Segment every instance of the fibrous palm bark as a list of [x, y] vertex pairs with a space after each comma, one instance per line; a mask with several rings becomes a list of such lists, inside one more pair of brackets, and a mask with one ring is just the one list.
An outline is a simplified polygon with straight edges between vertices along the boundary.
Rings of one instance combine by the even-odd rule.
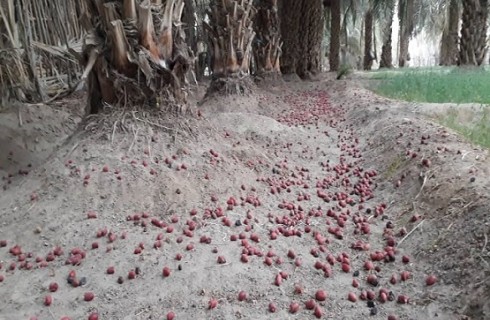
[[399, 63], [399, 67], [404, 67], [409, 59], [410, 61], [409, 52], [409, 42], [413, 32], [414, 28], [414, 0], [399, 0], [399, 4], [398, 12], [400, 24], [399, 29], [399, 50], [398, 55]]
[[364, 23], [365, 21], [364, 36], [364, 49], [363, 70], [371, 70], [374, 58], [372, 54], [373, 42], [373, 13], [372, 8], [369, 8], [366, 13]]
[[208, 94], [216, 92], [228, 94], [237, 94], [244, 93], [248, 90], [249, 75], [252, 52], [252, 43], [255, 36], [255, 32], [253, 28], [253, 20], [256, 10], [253, 6], [253, 0], [212, 0], [208, 11], [209, 23], [204, 23], [211, 42], [211, 68], [213, 75], [210, 87], [208, 89]]
[[480, 65], [482, 64], [487, 51], [487, 34], [488, 0], [465, 0], [463, 3], [462, 24], [460, 41], [459, 64], [464, 65]]
[[444, 28], [441, 40], [440, 59], [439, 64], [446, 66], [456, 65], [458, 60], [458, 35], [460, 15], [460, 5], [461, 1], [457, 0], [451, 0], [448, 7], [448, 14]]
[[330, 71], [338, 71], [340, 66], [340, 59], [339, 55], [340, 51], [340, 44], [341, 22], [341, 13], [340, 0], [331, 0], [329, 4], [330, 4], [331, 21], [330, 32], [330, 46], [329, 59]]
[[383, 41], [382, 50], [381, 48], [380, 68], [393, 68], [392, 45], [392, 31], [394, 12], [394, 0], [390, 0], [386, 2], [387, 7], [386, 10], [387, 12], [386, 19], [383, 24], [382, 35]]
[[255, 60], [257, 64], [257, 74], [261, 76], [269, 75], [276, 76], [280, 74], [280, 66], [281, 48], [282, 44], [281, 39], [280, 23], [278, 11], [277, 0], [259, 0], [255, 2], [257, 10], [254, 25], [256, 32], [256, 37], [253, 43], [253, 48]]
[[303, 4], [303, 0], [283, 0], [278, 3], [279, 7], [281, 37], [283, 41], [283, 53], [281, 59], [281, 72], [284, 74], [295, 74], [296, 72], [297, 62], [300, 51], [300, 47], [298, 42], [300, 29], [301, 31], [302, 24], [300, 12]]
[[283, 47], [283, 54], [281, 60], [281, 71], [285, 74], [297, 74], [302, 78], [307, 78], [310, 74], [314, 74], [320, 71], [321, 67], [321, 43], [323, 35], [324, 25], [323, 6], [321, 0], [284, 0], [279, 3], [279, 8], [281, 20], [281, 36], [284, 42]]
[[159, 101], [174, 107], [180, 107], [186, 103], [185, 85], [187, 72], [191, 66], [192, 62], [189, 56], [189, 49], [184, 40], [184, 34], [180, 26], [180, 21], [184, 5], [183, 0], [154, 0], [150, 1], [124, 0], [111, 1], [97, 0], [86, 0], [88, 10], [82, 18], [82, 23], [90, 32], [84, 44], [85, 71], [83, 77], [88, 77], [89, 97], [87, 108], [89, 112], [96, 113], [104, 103], [114, 105], [156, 105]]

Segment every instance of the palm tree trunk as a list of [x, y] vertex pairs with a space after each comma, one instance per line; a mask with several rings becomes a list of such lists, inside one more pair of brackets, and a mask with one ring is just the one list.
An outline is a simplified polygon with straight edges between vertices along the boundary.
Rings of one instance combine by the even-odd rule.
[[365, 31], [364, 37], [365, 41], [364, 42], [364, 51], [363, 70], [371, 70], [374, 58], [372, 54], [373, 32], [373, 13], [371, 8], [369, 8], [365, 15], [365, 28], [364, 33]]
[[291, 74], [296, 73], [302, 78], [308, 78], [310, 74], [314, 74], [320, 71], [321, 65], [321, 43], [323, 35], [324, 21], [323, 8], [321, 0], [282, 0], [280, 5], [281, 27], [281, 36], [284, 42], [283, 49], [283, 54], [281, 62], [281, 71], [285, 74]]
[[486, 35], [487, 28], [481, 26], [486, 26], [488, 14], [488, 0], [467, 0], [463, 2], [462, 24], [460, 41], [459, 64], [464, 65], [482, 65], [487, 50]]
[[279, 2], [279, 12], [281, 23], [280, 27], [281, 31], [281, 37], [283, 41], [283, 50], [280, 69], [283, 74], [292, 74], [296, 73], [298, 58], [300, 56], [300, 52], [298, 40], [299, 39], [302, 25], [301, 17], [299, 13], [303, 4], [303, 0], [283, 0]]
[[409, 43], [414, 27], [414, 0], [399, 0], [399, 19], [400, 23], [399, 32], [399, 67], [403, 67], [407, 64], [405, 63], [410, 60], [409, 53]]
[[255, 32], [253, 29], [253, 20], [256, 10], [253, 6], [253, 0], [213, 0], [210, 5], [209, 18], [209, 23], [204, 22], [204, 27], [207, 29], [211, 43], [211, 54], [213, 78], [207, 92], [207, 96], [214, 93], [227, 94], [242, 94], [249, 91], [249, 87], [248, 82], [250, 82], [249, 74], [252, 52], [252, 42], [255, 36]]
[[441, 40], [440, 57], [439, 65], [446, 66], [456, 65], [458, 60], [458, 36], [460, 13], [460, 0], [451, 0], [449, 5], [448, 14], [444, 28], [443, 33]]
[[[192, 51], [192, 58], [194, 59], [198, 51], [198, 45], [197, 47], [198, 38], [196, 32], [196, 19], [195, 15], [196, 9], [194, 0], [184, 0], [184, 8], [182, 16], [182, 21], [187, 43]], [[194, 78], [200, 72], [199, 67], [197, 63], [194, 64], [195, 67], [193, 71], [194, 73]]]
[[330, 71], [338, 71], [340, 66], [339, 56], [340, 50], [340, 44], [341, 22], [341, 11], [340, 0], [330, 0], [331, 21], [331, 25], [330, 30], [331, 30], [330, 39], [330, 50], [329, 57]]
[[83, 52], [85, 63], [85, 71], [83, 77], [88, 77], [89, 98], [87, 108], [89, 112], [94, 113], [98, 112], [104, 103], [115, 105], [154, 105], [159, 101], [166, 101], [171, 106], [179, 107], [186, 103], [186, 97], [182, 89], [185, 85], [187, 71], [192, 65], [192, 60], [189, 56], [188, 46], [183, 39], [180, 21], [184, 5], [183, 0], [166, 0], [160, 8], [152, 8], [150, 4], [140, 4], [134, 0], [123, 0], [107, 2], [94, 0], [85, 0], [87, 7], [87, 27], [92, 28], [97, 39], [88, 38], [84, 45]]
[[306, 0], [302, 8], [302, 17], [301, 21], [308, 22], [303, 34], [298, 33], [301, 44], [301, 48], [300, 53], [302, 57], [298, 57], [299, 59], [298, 67], [296, 71], [299, 76], [303, 79], [308, 78], [312, 74], [320, 73], [321, 65], [321, 44], [323, 36], [324, 24], [323, 4], [321, 0]]
[[254, 27], [257, 35], [253, 43], [254, 56], [257, 64], [257, 74], [261, 76], [268, 75], [276, 76], [280, 74], [281, 39], [280, 30], [280, 23], [277, 5], [277, 0], [266, 0], [256, 3], [257, 12], [254, 23]]
[[383, 34], [383, 42], [381, 54], [380, 64], [380, 68], [393, 68], [392, 45], [392, 30], [394, 11], [394, 1], [392, 0], [387, 2], [389, 13], [385, 24], [382, 32]]

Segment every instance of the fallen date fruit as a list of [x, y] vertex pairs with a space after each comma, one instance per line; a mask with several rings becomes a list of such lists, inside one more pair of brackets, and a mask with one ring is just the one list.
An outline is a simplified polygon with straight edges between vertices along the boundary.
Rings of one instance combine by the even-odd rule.
[[22, 252], [22, 250], [20, 246], [16, 245], [11, 248], [10, 247], [9, 253], [13, 255], [14, 256], [19, 256]]
[[350, 272], [350, 265], [346, 263], [343, 263], [342, 266], [342, 271], [346, 273]]
[[387, 320], [398, 320], [398, 318], [394, 315], [388, 315]]
[[208, 309], [213, 309], [217, 307], [218, 303], [219, 302], [215, 299], [213, 298], [209, 301], [208, 305]]
[[98, 313], [94, 312], [90, 314], [88, 318], [88, 320], [98, 320], [99, 318]]
[[113, 274], [115, 273], [115, 269], [114, 266], [109, 266], [111, 267], [108, 267], [106, 271], [108, 275], [109, 274]]
[[429, 286], [430, 286], [436, 283], [437, 281], [437, 280], [436, 276], [432, 275], [429, 275], [426, 279], [426, 285]]
[[244, 291], [240, 291], [238, 295], [238, 300], [241, 301], [245, 301], [247, 298], [247, 293]]
[[222, 264], [226, 263], [226, 260], [224, 256], [218, 256], [217, 260], [218, 264]]
[[304, 290], [302, 286], [298, 284], [295, 285], [294, 293], [299, 295], [303, 293]]
[[364, 269], [369, 271], [370, 270], [374, 269], [374, 266], [372, 262], [370, 261], [365, 261], [364, 265]]
[[269, 257], [265, 257], [264, 262], [266, 265], [271, 266], [273, 262], [271, 258]]
[[128, 275], [128, 279], [133, 280], [131, 279], [135, 279], [136, 275], [136, 272], [134, 270], [130, 270], [132, 271], [129, 271]]
[[357, 297], [355, 293], [351, 292], [349, 292], [348, 296], [348, 300], [352, 302], [356, 302], [357, 301]]
[[394, 285], [397, 283], [397, 278], [396, 274], [392, 274], [391, 278], [390, 279], [390, 283]]
[[58, 289], [58, 284], [55, 282], [51, 282], [53, 283], [50, 283], [49, 287], [49, 291], [52, 292], [56, 292]]
[[89, 302], [93, 300], [95, 296], [94, 295], [92, 292], [85, 292], [84, 295], [84, 301]]
[[168, 267], [164, 267], [162, 271], [162, 273], [163, 277], [167, 277], [170, 276], [171, 272], [170, 268]]
[[174, 320], [175, 318], [175, 313], [171, 311], [172, 312], [167, 313], [166, 318], [168, 320]]
[[273, 283], [277, 286], [280, 286], [282, 282], [282, 278], [283, 279], [280, 274], [277, 274], [275, 278], [275, 282]]
[[53, 300], [51, 295], [46, 295], [44, 299], [44, 304], [45, 306], [49, 306], [51, 305]]
[[87, 214], [87, 218], [90, 219], [96, 219], [97, 217], [97, 216], [96, 212], [92, 211], [88, 211]]
[[323, 316], [323, 311], [321, 307], [320, 306], [316, 306], [314, 312], [315, 317], [319, 319]]
[[305, 308], [308, 310], [313, 310], [315, 308], [316, 304], [314, 300], [311, 299], [305, 302]]
[[327, 293], [323, 290], [318, 290], [315, 295], [315, 299], [319, 301], [325, 301], [327, 297]]
[[388, 297], [386, 293], [384, 292], [380, 292], [379, 296], [379, 300], [381, 303], [385, 303], [388, 299]]
[[277, 311], [277, 308], [275, 304], [271, 302], [270, 304], [269, 302], [268, 308], [269, 312], [274, 313]]
[[367, 299], [367, 293], [364, 291], [362, 291], [359, 296], [360, 299], [364, 301], [365, 300]]
[[353, 279], [352, 284], [352, 285], [354, 288], [358, 288], [359, 286], [359, 281], [357, 279]]
[[373, 291], [369, 290], [366, 292], [366, 296], [368, 300], [374, 300], [375, 296], [375, 293]]
[[401, 276], [400, 277], [402, 281], [405, 281], [409, 279], [410, 277], [410, 272], [406, 271], [402, 271], [404, 272], [401, 272]]
[[298, 257], [295, 261], [295, 265], [296, 267], [300, 267], [302, 264], [302, 260], [299, 258]]
[[297, 313], [299, 311], [300, 307], [300, 305], [296, 302], [291, 302], [291, 303], [289, 307], [289, 312], [293, 314]]
[[407, 296], [403, 295], [399, 295], [397, 299], [397, 302], [400, 304], [408, 304], [409, 302], [409, 298]]
[[320, 261], [316, 261], [314, 265], [314, 268], [318, 270], [322, 269], [324, 266]]
[[376, 276], [377, 275], [371, 274], [367, 277], [367, 282], [372, 285], [375, 286], [379, 285], [378, 284], [378, 280]]

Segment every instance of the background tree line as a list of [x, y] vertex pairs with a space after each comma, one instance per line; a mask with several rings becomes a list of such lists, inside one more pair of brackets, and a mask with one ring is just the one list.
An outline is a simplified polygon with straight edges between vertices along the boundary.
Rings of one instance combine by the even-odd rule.
[[[251, 82], [256, 79], [276, 79], [286, 74], [295, 75], [307, 79], [323, 70], [339, 71], [348, 53], [354, 57], [358, 68], [370, 71], [374, 63], [381, 68], [404, 67], [410, 59], [409, 41], [422, 32], [428, 33], [433, 41], [440, 43], [439, 65], [484, 65], [487, 51], [488, 0], [281, 0], [43, 0], [3, 0], [0, 9], [0, 66], [0, 82], [3, 99], [13, 99], [31, 102], [48, 101], [72, 92], [87, 79], [89, 94], [89, 112], [97, 112], [103, 104], [154, 104], [162, 101], [170, 105], [185, 105], [188, 87], [206, 77], [212, 78], [208, 92], [243, 93], [251, 88]], [[397, 56], [393, 58], [393, 41], [396, 36]], [[398, 35], [393, 32], [394, 20], [398, 25]]]

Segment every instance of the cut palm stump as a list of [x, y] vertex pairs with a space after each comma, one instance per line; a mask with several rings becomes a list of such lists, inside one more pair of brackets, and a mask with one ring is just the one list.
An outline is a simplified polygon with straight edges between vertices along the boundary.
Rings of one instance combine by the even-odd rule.
[[185, 41], [185, 36], [180, 23], [185, 0], [147, 0], [143, 1], [129, 0], [106, 1], [102, 0], [84, 0], [87, 4], [87, 10], [82, 17], [82, 23], [89, 33], [84, 42], [83, 56], [89, 91], [87, 108], [89, 113], [97, 113], [105, 103], [114, 106], [164, 106], [173, 111], [181, 111], [186, 102], [187, 73], [192, 67], [193, 55]]
[[278, 13], [277, 0], [263, 0], [256, 3], [257, 13], [255, 17], [254, 26], [257, 35], [253, 42], [253, 47], [254, 55], [257, 66], [257, 76], [263, 78], [273, 77], [273, 79], [277, 78], [281, 75], [280, 64], [280, 60], [282, 43], [280, 35], [280, 21]]
[[212, 80], [207, 92], [208, 97], [212, 93], [229, 94], [244, 94], [251, 90], [250, 70], [250, 66], [252, 51], [252, 42], [255, 36], [255, 32], [253, 29], [253, 18], [256, 12], [253, 6], [253, 0], [212, 0], [210, 4], [210, 8], [207, 13], [209, 17], [209, 23], [204, 22], [204, 26], [208, 33], [211, 43], [211, 60]]

